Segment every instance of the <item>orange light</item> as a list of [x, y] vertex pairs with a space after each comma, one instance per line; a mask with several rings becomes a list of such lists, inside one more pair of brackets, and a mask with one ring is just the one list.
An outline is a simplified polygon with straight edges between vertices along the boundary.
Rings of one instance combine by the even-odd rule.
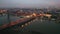
[[35, 15], [37, 14], [33, 13], [34, 16], [37, 16]]
[[49, 14], [46, 14], [44, 15], [48, 17], [53, 16]]
[[31, 16], [26, 16], [28, 18]]

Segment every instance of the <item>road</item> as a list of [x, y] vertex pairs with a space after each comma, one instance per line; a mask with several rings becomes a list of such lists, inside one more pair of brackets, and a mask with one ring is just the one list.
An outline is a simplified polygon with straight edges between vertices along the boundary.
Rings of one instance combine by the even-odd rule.
[[[3, 21], [2, 19], [2, 21], [1, 24], [3, 22], [3, 24], [0, 26], [0, 30], [3, 29], [8, 28], [6, 27], [11, 27], [15, 25], [20, 24], [23, 22], [29, 21], [30, 20], [34, 18], [35, 17], [23, 18], [18, 18], [14, 16], [12, 16], [14, 17], [10, 16], [10, 20], [11, 20], [9, 24], [9, 22], [5, 23], [4, 22], [7, 18], [6, 16], [4, 17], [2, 17]], [[5, 18], [5, 20], [4, 19], [3, 18]], [[7, 20], [7, 21], [8, 21], [9, 20]], [[15, 21], [14, 22], [14, 20], [15, 20]]]

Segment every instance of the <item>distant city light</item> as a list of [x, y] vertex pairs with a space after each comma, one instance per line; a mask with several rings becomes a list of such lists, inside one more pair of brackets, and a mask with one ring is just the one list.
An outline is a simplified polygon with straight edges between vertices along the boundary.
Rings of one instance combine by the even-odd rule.
[[30, 16], [25, 16], [28, 18], [30, 18]]

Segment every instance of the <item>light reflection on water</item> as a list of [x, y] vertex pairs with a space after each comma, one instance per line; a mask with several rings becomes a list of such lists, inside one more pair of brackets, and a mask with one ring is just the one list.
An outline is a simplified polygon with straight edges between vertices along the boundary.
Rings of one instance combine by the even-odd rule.
[[44, 33], [48, 33], [46, 34], [50, 33], [54, 33], [55, 34], [60, 33], [60, 24], [54, 23], [57, 21], [46, 20], [42, 20], [42, 23], [41, 20], [38, 20], [34, 22], [29, 26], [31, 29], [31, 30], [40, 32]]

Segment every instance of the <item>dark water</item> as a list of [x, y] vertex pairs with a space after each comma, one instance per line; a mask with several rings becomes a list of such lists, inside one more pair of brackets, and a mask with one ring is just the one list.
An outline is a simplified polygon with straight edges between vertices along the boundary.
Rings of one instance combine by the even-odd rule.
[[39, 32], [46, 34], [60, 34], [60, 24], [55, 23], [55, 21], [52, 21], [48, 20], [50, 21], [46, 20], [42, 20], [44, 21], [39, 20], [34, 22], [29, 26], [32, 31], [36, 31]]

